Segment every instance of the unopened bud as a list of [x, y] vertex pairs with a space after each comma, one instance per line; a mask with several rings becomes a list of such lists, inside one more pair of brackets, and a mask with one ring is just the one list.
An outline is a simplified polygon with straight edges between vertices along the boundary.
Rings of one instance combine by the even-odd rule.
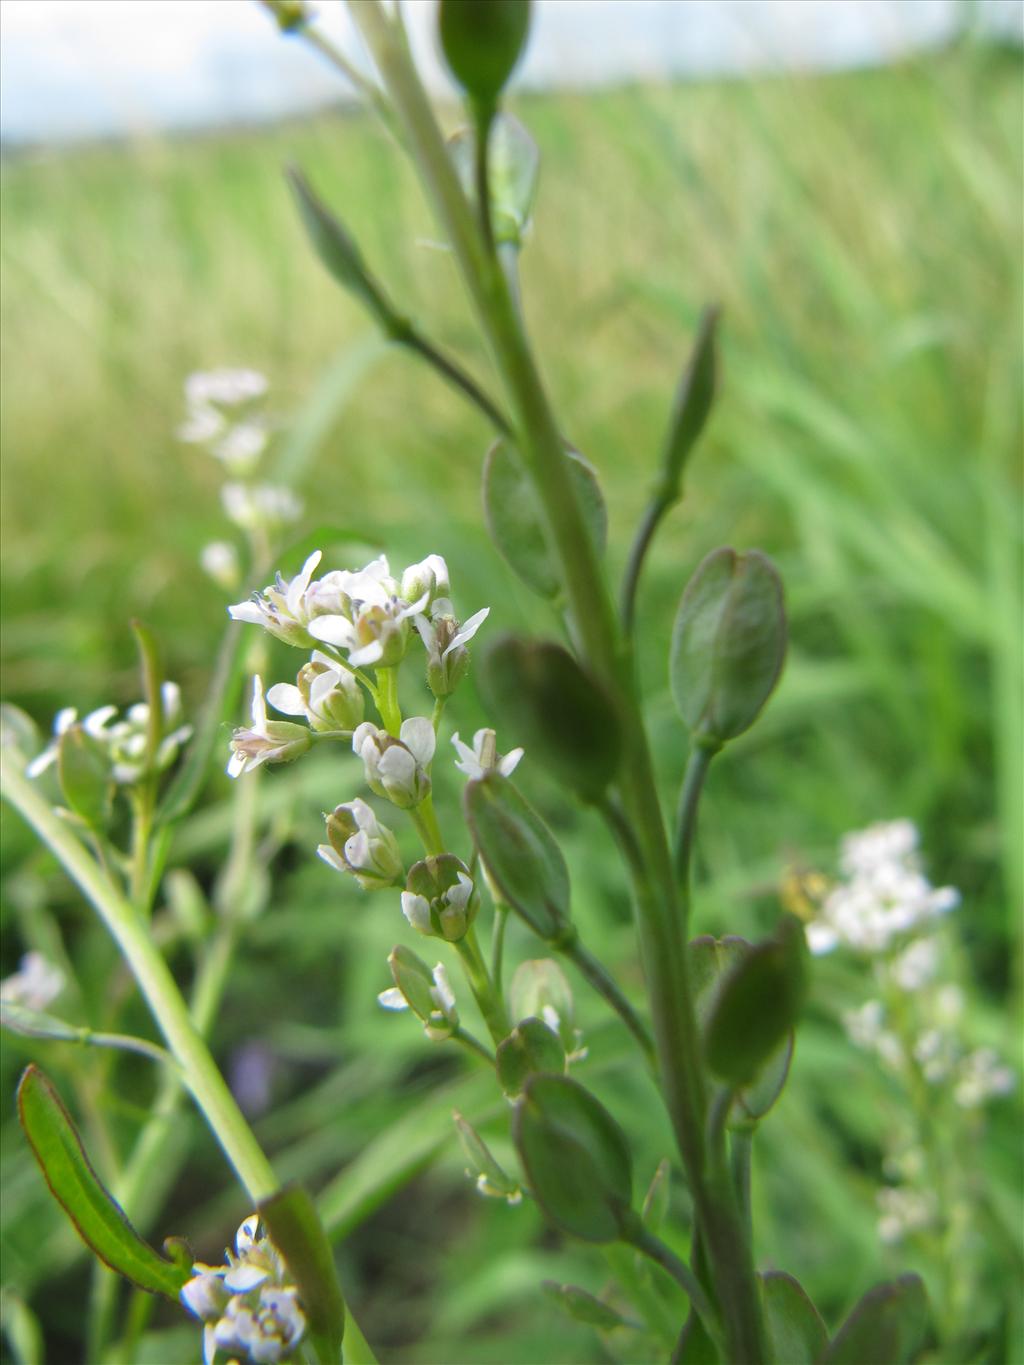
[[475, 919], [479, 906], [479, 896], [466, 866], [454, 855], [446, 853], [421, 860], [410, 869], [406, 889], [402, 894], [402, 910], [411, 926], [424, 936], [440, 937], [452, 943], [462, 939]]
[[367, 783], [377, 794], [386, 797], [399, 807], [407, 809], [420, 804], [430, 792], [431, 784], [428, 768], [433, 756], [436, 739], [431, 721], [421, 717], [414, 717], [402, 722], [398, 738], [366, 721], [359, 725], [353, 735], [353, 750], [363, 761]]
[[409, 1009], [423, 1022], [426, 1035], [433, 1040], [441, 1041], [451, 1037], [458, 1028], [459, 1020], [454, 996], [443, 964], [438, 964], [432, 972], [416, 954], [400, 944], [394, 948], [387, 960], [395, 986], [381, 993], [378, 998], [382, 1007], [391, 1010]]
[[331, 813], [325, 816], [328, 844], [319, 846], [317, 851], [321, 858], [336, 869], [350, 873], [365, 890], [389, 887], [402, 878], [404, 869], [394, 834], [377, 820], [375, 813], [363, 800], [357, 798], [350, 802], [339, 806]]

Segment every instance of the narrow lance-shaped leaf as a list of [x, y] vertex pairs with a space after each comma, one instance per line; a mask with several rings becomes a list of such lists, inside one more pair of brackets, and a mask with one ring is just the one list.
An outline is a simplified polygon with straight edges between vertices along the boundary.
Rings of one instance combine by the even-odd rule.
[[718, 307], [710, 307], [704, 310], [691, 354], [677, 388], [665, 444], [656, 497], [668, 505], [681, 497], [683, 475], [691, 454], [704, 428], [713, 403], [717, 380], [716, 336], [719, 313]]
[[608, 1331], [620, 1326], [634, 1326], [616, 1310], [580, 1287], [549, 1280], [542, 1282], [542, 1289], [566, 1314], [575, 1320], [603, 1331]]
[[919, 1276], [907, 1273], [892, 1281], [877, 1285], [862, 1297], [819, 1359], [819, 1365], [862, 1365], [869, 1360], [872, 1365], [908, 1365], [921, 1346], [927, 1328], [929, 1308], [926, 1291]]
[[49, 1187], [85, 1241], [102, 1261], [143, 1290], [160, 1293], [175, 1300], [191, 1269], [164, 1259], [140, 1237], [93, 1171], [76, 1130], [55, 1088], [41, 1070], [31, 1064], [25, 1071], [18, 1088], [18, 1107], [21, 1124]]
[[487, 701], [529, 753], [586, 802], [599, 800], [619, 769], [622, 747], [622, 727], [616, 707], [606, 690], [563, 646], [555, 642], [506, 635], [493, 642], [480, 661], [480, 679]]
[[345, 1306], [337, 1276], [332, 1250], [311, 1198], [304, 1187], [293, 1185], [278, 1192], [259, 1205], [259, 1211], [267, 1226], [272, 1240], [283, 1255], [298, 1287], [309, 1325], [310, 1337], [322, 1365], [338, 1365], [345, 1326]]

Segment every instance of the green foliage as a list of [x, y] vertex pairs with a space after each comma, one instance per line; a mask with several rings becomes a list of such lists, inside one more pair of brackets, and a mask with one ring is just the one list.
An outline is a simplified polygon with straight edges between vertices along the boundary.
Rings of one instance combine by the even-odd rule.
[[534, 1196], [544, 1213], [562, 1229], [586, 1241], [607, 1242], [619, 1239], [635, 1218], [630, 1207], [632, 1195], [632, 1159], [629, 1143], [621, 1128], [599, 1101], [575, 1081], [560, 1076], [535, 1075], [528, 1080], [514, 1112], [513, 1129], [516, 1146]]
[[520, 1095], [529, 1076], [540, 1073], [562, 1074], [565, 1070], [565, 1050], [557, 1034], [540, 1019], [532, 1016], [519, 1022], [508, 1037], [499, 1044], [496, 1055], [498, 1077], [506, 1094], [513, 1098]]
[[[552, 600], [560, 598], [562, 585], [556, 561], [549, 546], [536, 493], [513, 446], [507, 440], [498, 440], [490, 447], [484, 463], [483, 480], [483, 503], [489, 531], [497, 547], [509, 565], [526, 585], [542, 596]], [[600, 486], [592, 466], [576, 450], [568, 449], [566, 455], [574, 490], [596, 548], [603, 554], [607, 535], [607, 512]]]
[[27, 1067], [18, 1089], [18, 1112], [23, 1129], [50, 1190], [82, 1238], [101, 1260], [140, 1288], [176, 1300], [181, 1287], [189, 1277], [190, 1269], [163, 1258], [141, 1239], [94, 1172], [74, 1126], [54, 1086], [36, 1066]]
[[330, 1246], [309, 1194], [299, 1185], [290, 1185], [262, 1203], [259, 1210], [274, 1243], [283, 1254], [295, 1283], [299, 1289], [309, 1324], [311, 1342], [322, 1365], [338, 1365], [345, 1328], [345, 1307]]
[[759, 1276], [770, 1360], [776, 1365], [816, 1365], [828, 1343], [827, 1330], [812, 1302], [796, 1279], [784, 1272], [770, 1271]]
[[920, 1348], [927, 1329], [929, 1309], [927, 1295], [919, 1275], [907, 1274], [893, 1281], [877, 1285], [863, 1296], [833, 1338], [820, 1359], [821, 1365], [862, 1365], [867, 1359], [882, 1365], [908, 1365]]
[[505, 634], [487, 647], [480, 664], [482, 688], [494, 712], [535, 759], [584, 800], [598, 800], [617, 771], [622, 745], [621, 722], [610, 698], [601, 685], [563, 645], [555, 642]]
[[718, 367], [716, 345], [716, 335], [719, 317], [718, 309], [708, 308], [703, 313], [691, 355], [678, 385], [663, 450], [656, 495], [668, 504], [681, 497], [683, 478], [691, 455], [709, 417], [716, 390]]
[[555, 1281], [544, 1281], [542, 1288], [572, 1319], [604, 1331], [608, 1331], [626, 1324], [627, 1320], [614, 1308], [577, 1286], [559, 1283]]

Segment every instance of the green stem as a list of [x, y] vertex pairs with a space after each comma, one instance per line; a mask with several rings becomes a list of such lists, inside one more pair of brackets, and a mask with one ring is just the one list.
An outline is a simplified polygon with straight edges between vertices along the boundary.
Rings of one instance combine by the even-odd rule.
[[484, 105], [474, 102], [474, 178], [481, 232], [487, 252], [493, 256], [494, 244], [491, 216], [491, 202], [488, 163], [489, 139], [496, 110], [493, 103]]
[[491, 957], [491, 976], [497, 991], [503, 994], [503, 964], [505, 932], [509, 916], [509, 908], [498, 901], [494, 907], [494, 920], [492, 934]]
[[433, 805], [432, 795], [428, 793], [427, 797], [416, 807], [412, 809], [410, 813], [428, 855], [438, 855], [445, 852], [444, 841]]
[[706, 1293], [691, 1269], [663, 1242], [637, 1221], [637, 1227], [625, 1237], [628, 1242], [663, 1268], [681, 1286], [688, 1297], [693, 1308], [699, 1315], [706, 1329], [719, 1348], [723, 1360], [732, 1360], [722, 1352], [722, 1336], [719, 1324]]
[[661, 495], [656, 495], [648, 505], [635, 535], [624, 575], [621, 596], [620, 613], [624, 634], [632, 636], [635, 620], [635, 602], [640, 575], [647, 551], [661, 520], [674, 503], [675, 499], [667, 499]]
[[512, 435], [510, 423], [496, 404], [466, 370], [443, 352], [432, 342], [411, 322], [407, 322], [388, 333], [393, 341], [416, 354], [433, 367], [447, 383], [462, 393], [503, 436]]
[[647, 1028], [614, 979], [601, 962], [588, 951], [577, 937], [570, 946], [560, 949], [574, 964], [592, 987], [619, 1016], [640, 1045], [648, 1061], [654, 1065], [656, 1058], [654, 1044]]
[[730, 1163], [733, 1182], [741, 1217], [745, 1227], [748, 1240], [752, 1242], [751, 1174], [753, 1129], [737, 1129], [731, 1134], [730, 1145]]
[[503, 1004], [495, 990], [479, 947], [474, 928], [470, 927], [465, 936], [454, 945], [463, 963], [472, 992], [493, 1040], [496, 1045], [505, 1039], [510, 1031], [507, 1015]]
[[689, 914], [692, 853], [696, 830], [698, 806], [711, 760], [717, 751], [714, 747], [694, 745], [688, 759], [681, 791], [676, 824], [675, 859], [676, 872], [682, 893], [683, 930], [685, 934]]
[[453, 1040], [458, 1043], [475, 1056], [483, 1059], [489, 1066], [493, 1067], [495, 1063], [494, 1055], [474, 1036], [459, 1026], [451, 1036]]
[[193, 1022], [168, 967], [133, 908], [103, 874], [71, 832], [53, 812], [20, 772], [5, 763], [0, 771], [0, 791], [35, 830], [96, 909], [118, 945], [170, 1049], [183, 1070], [187, 1084], [215, 1136], [254, 1203], [267, 1198], [278, 1189], [278, 1181]]
[[397, 669], [393, 667], [383, 667], [376, 670], [376, 687], [374, 699], [380, 713], [384, 727], [393, 737], [398, 737], [402, 721], [401, 711], [398, 698], [397, 679]]
[[432, 725], [436, 735], [439, 729], [440, 725], [448, 699], [442, 696], [435, 699], [434, 705], [431, 718]]

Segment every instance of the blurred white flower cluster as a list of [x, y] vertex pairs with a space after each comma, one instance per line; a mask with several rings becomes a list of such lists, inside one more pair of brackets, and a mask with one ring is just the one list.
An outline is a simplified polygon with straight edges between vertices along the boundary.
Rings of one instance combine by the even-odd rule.
[[960, 894], [952, 887], [934, 888], [921, 869], [918, 851], [918, 831], [910, 820], [881, 823], [843, 838], [839, 863], [843, 879], [828, 892], [817, 916], [806, 925], [808, 946], [815, 955], [826, 954], [841, 944], [866, 953], [884, 953], [900, 938], [928, 926], [934, 919], [957, 907]]
[[945, 915], [959, 904], [960, 895], [953, 887], [933, 887], [921, 869], [918, 829], [906, 819], [877, 824], [843, 838], [840, 850], [841, 881], [831, 886], [818, 877], [803, 882], [807, 940], [812, 952], [822, 955], [842, 946], [868, 959], [874, 980], [873, 997], [841, 1014], [842, 1025], [853, 1046], [873, 1055], [906, 1091], [905, 1121], [918, 1125], [886, 1159], [886, 1175], [894, 1182], [877, 1192], [879, 1237], [888, 1244], [935, 1227], [952, 1216], [936, 1197], [922, 1129], [935, 1124], [940, 1105], [968, 1123], [968, 1116], [1015, 1087], [1015, 1074], [990, 1046], [974, 1046], [966, 1036], [966, 1001], [962, 989], [950, 976], [952, 958], [939, 930]]
[[[193, 373], [185, 381], [186, 416], [177, 433], [181, 441], [202, 446], [224, 466], [227, 479], [220, 493], [226, 517], [244, 532], [254, 546], [265, 553], [268, 539], [303, 516], [303, 503], [289, 487], [255, 480], [272, 431], [264, 408], [269, 383], [264, 375], [249, 368], [224, 368]], [[218, 540], [202, 548], [200, 565], [219, 586], [229, 591], [240, 583], [241, 571], [237, 549], [228, 541]]]
[[44, 1011], [59, 996], [65, 985], [65, 974], [40, 952], [32, 950], [21, 957], [18, 971], [0, 981], [0, 1002], [25, 1008], [34, 1011]]
[[204, 1365], [213, 1365], [219, 1351], [232, 1355], [240, 1353], [258, 1365], [274, 1365], [291, 1357], [306, 1332], [306, 1320], [296, 1288], [290, 1283], [286, 1265], [277, 1249], [261, 1229], [259, 1217], [254, 1213], [238, 1228], [234, 1253], [226, 1251], [226, 1264], [218, 1267], [197, 1263], [193, 1266], [193, 1276], [180, 1291], [184, 1306], [204, 1323], [203, 1344]]
[[[147, 775], [148, 730], [150, 717], [148, 703], [140, 702], [131, 706], [120, 720], [115, 720], [119, 708], [108, 704], [91, 712], [79, 721], [76, 709], [68, 707], [60, 710], [54, 720], [52, 741], [29, 764], [26, 770], [29, 777], [37, 777], [58, 761], [61, 741], [65, 734], [78, 727], [92, 744], [93, 751], [104, 766], [110, 781], [118, 785], [132, 786]], [[165, 681], [161, 688], [161, 738], [155, 756], [154, 771], [160, 774], [173, 764], [182, 746], [192, 735], [192, 726], [183, 723], [180, 690], [175, 682]]]

